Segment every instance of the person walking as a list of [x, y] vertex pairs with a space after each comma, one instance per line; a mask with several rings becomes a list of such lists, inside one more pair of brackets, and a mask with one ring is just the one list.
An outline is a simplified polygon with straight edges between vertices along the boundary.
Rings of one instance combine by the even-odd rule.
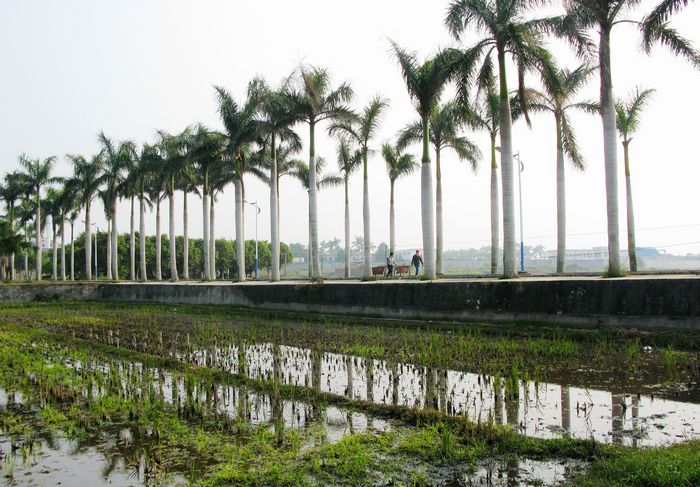
[[387, 273], [386, 277], [394, 277], [394, 270], [396, 265], [396, 261], [394, 256], [394, 252], [391, 252], [387, 258], [386, 261], [387, 269]]
[[411, 263], [414, 266], [415, 270], [415, 275], [418, 276], [420, 266], [423, 265], [423, 260], [421, 255], [420, 254], [420, 250], [416, 250], [416, 253], [413, 255]]

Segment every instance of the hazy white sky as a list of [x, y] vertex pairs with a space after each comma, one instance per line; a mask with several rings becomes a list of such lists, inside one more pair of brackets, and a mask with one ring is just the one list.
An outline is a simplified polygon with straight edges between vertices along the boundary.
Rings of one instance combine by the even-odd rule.
[[[251, 77], [261, 74], [274, 84], [303, 62], [329, 68], [336, 83], [347, 79], [356, 91], [355, 108], [360, 108], [377, 92], [392, 101], [374, 145], [393, 140], [397, 131], [415, 116], [396, 63], [389, 52], [389, 38], [425, 57], [440, 47], [457, 44], [442, 27], [447, 1], [392, 0], [343, 2], [326, 0], [237, 2], [212, 0], [184, 1], [163, 0], [77, 1], [3, 0], [0, 7], [0, 174], [16, 168], [18, 154], [25, 152], [34, 157], [59, 156], [58, 174], [69, 175], [65, 153], [93, 154], [97, 149], [96, 135], [101, 129], [111, 138], [153, 142], [157, 128], [175, 132], [196, 121], [220, 130], [213, 85], [223, 85], [240, 100]], [[700, 251], [700, 223], [697, 188], [700, 177], [700, 148], [694, 143], [700, 102], [697, 90], [700, 73], [658, 46], [649, 57], [640, 52], [637, 34], [630, 24], [620, 24], [613, 35], [613, 71], [616, 94], [624, 97], [637, 86], [657, 89], [631, 147], [638, 245], [662, 247], [679, 254]], [[525, 244], [539, 243], [555, 249], [555, 147], [553, 119], [546, 115], [537, 115], [530, 130], [522, 122], [515, 125], [515, 145], [526, 167], [523, 177]], [[588, 167], [584, 173], [569, 169], [567, 183], [569, 249], [606, 245], [602, 128], [598, 117], [575, 114], [573, 123]], [[448, 151], [443, 156], [445, 243], [449, 249], [489, 245], [489, 162], [484, 160], [475, 174]], [[419, 173], [397, 183], [397, 247], [420, 247]], [[307, 241], [307, 196], [296, 181], [283, 179], [281, 186], [281, 239], [286, 242]], [[370, 160], [370, 191], [372, 242], [388, 241], [389, 182], [379, 153]], [[320, 197], [320, 239], [342, 238], [343, 190], [324, 190]], [[269, 239], [268, 187], [251, 177], [246, 182], [248, 199], [260, 202], [259, 238]], [[700, 5], [692, 4], [674, 19], [673, 25], [700, 48]], [[233, 188], [222, 196], [217, 207], [217, 236], [233, 237]], [[362, 178], [358, 171], [351, 182], [351, 234], [361, 235]], [[319, 130], [316, 150], [335, 168], [335, 141]], [[572, 67], [578, 62], [561, 42], [552, 40], [551, 46], [561, 65]], [[190, 206], [190, 226], [193, 236], [201, 235], [201, 204], [192, 198]], [[128, 231], [128, 203], [119, 205], [118, 230]], [[620, 157], [620, 183], [621, 233], [625, 236], [623, 171]], [[597, 99], [597, 81], [595, 76], [580, 98]], [[488, 155], [488, 140], [484, 133], [468, 134]], [[246, 238], [254, 238], [254, 213], [247, 208]], [[654, 3], [646, 1], [629, 17], [637, 19]], [[99, 204], [93, 217], [105, 221]], [[306, 139], [307, 126], [297, 128]], [[299, 157], [308, 158], [306, 145]], [[149, 215], [151, 233], [155, 218]], [[167, 231], [166, 213], [162, 230]]]

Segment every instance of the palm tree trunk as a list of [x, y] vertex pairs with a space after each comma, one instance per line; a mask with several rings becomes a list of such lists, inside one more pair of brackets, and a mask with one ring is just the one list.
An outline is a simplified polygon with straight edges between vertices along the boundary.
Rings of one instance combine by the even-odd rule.
[[617, 139], [610, 57], [610, 26], [600, 26], [599, 60], [601, 85], [601, 113], [603, 128], [607, 214], [608, 247], [609, 261], [608, 275], [613, 276], [620, 275], [621, 271], [619, 256], [619, 221], [618, 198], [617, 165]]
[[70, 269], [70, 280], [73, 281], [75, 280], [75, 256], [74, 233], [74, 223], [71, 219], [71, 246]]
[[390, 225], [390, 241], [389, 250], [390, 254], [395, 252], [395, 180], [390, 178], [390, 209], [389, 213]]
[[42, 280], [42, 235], [41, 214], [40, 189], [38, 186], [36, 189], [36, 219], [35, 223], [36, 237], [36, 256], [35, 260], [36, 280]]
[[139, 224], [139, 254], [140, 276], [140, 280], [144, 282], [148, 280], [147, 276], [146, 255], [145, 223], [145, 205], [143, 189], [143, 183], [141, 183], [141, 191], [139, 201], [139, 215], [140, 219]]
[[134, 281], [137, 280], [136, 274], [135, 235], [135, 201], [135, 196], [131, 196], [130, 221], [130, 279]]
[[280, 281], [280, 253], [279, 230], [278, 210], [277, 199], [278, 188], [277, 151], [275, 134], [273, 133], [271, 137], [272, 160], [271, 161], [270, 188], [270, 200], [271, 242], [271, 281]]
[[[29, 274], [29, 267], [28, 263], [29, 259], [28, 253], [25, 249], [24, 256], [24, 277], [25, 281], [30, 279]], [[29, 233], [28, 235], [26, 224], [24, 228], [25, 239], [25, 243], [29, 245]]]
[[209, 206], [208, 183], [208, 172], [205, 171], [202, 198], [203, 210], [203, 274], [202, 276], [203, 280], [210, 280], [209, 241]]
[[[308, 275], [311, 280], [313, 277], [312, 253], [311, 248], [312, 235], [311, 234], [311, 226], [309, 223], [308, 230], [308, 246], [307, 251]], [[311, 218], [311, 212], [309, 208], [309, 218]]]
[[500, 135], [501, 149], [502, 194], [503, 202], [503, 230], [504, 236], [503, 240], [504, 254], [503, 258], [504, 268], [504, 277], [514, 277], [516, 273], [516, 254], [515, 221], [514, 189], [513, 168], [512, 127], [511, 109], [506, 77], [506, 67], [505, 48], [498, 46], [499, 80], [500, 87], [499, 98]]
[[112, 242], [111, 237], [112, 233], [111, 226], [111, 221], [109, 218], [107, 221], [106, 244], [106, 278], [109, 280], [113, 279], [112, 266]]
[[440, 278], [443, 274], [443, 223], [442, 200], [441, 172], [440, 159], [440, 150], [436, 148], [436, 229], [436, 275]]
[[58, 278], [58, 249], [57, 226], [54, 221], [54, 217], [52, 215], [52, 276], [52, 280], [56, 281]]
[[183, 191], [183, 279], [189, 280], [189, 246], [188, 223], [188, 214], [187, 191]]
[[160, 194], [157, 194], [156, 197], [156, 280], [162, 280], [162, 250], [161, 246], [162, 242], [161, 223], [161, 201]]
[[245, 263], [245, 246], [243, 226], [243, 199], [241, 181], [242, 180], [238, 179], [234, 181], [235, 197], [235, 226], [237, 259], [238, 271], [238, 280], [243, 282], [246, 278]]
[[423, 129], [423, 149], [421, 169], [421, 202], [422, 224], [423, 247], [424, 257], [424, 276], [427, 280], [436, 278], [435, 263], [435, 246], [434, 217], [435, 213], [433, 193], [432, 172], [429, 150], [429, 121], [427, 115], [422, 119]]
[[372, 277], [371, 258], [370, 218], [369, 198], [368, 179], [368, 169], [367, 152], [364, 150], [363, 157], [363, 217], [364, 243], [363, 241], [364, 265], [363, 274], [364, 278], [368, 279]]
[[631, 177], [629, 163], [629, 141], [623, 142], [626, 186], [627, 212], [628, 251], [630, 270], [633, 272], [637, 272], [636, 244], [633, 201], [631, 183]]
[[498, 168], [496, 154], [496, 136], [494, 132], [491, 135], [491, 167], [490, 190], [491, 243], [491, 275], [496, 275], [498, 272], [498, 258], [500, 234], [500, 217], [498, 179]]
[[215, 237], [215, 210], [216, 198], [213, 192], [210, 199], [210, 229], [209, 244], [210, 266], [209, 272], [212, 280], [216, 280], [216, 260]]
[[112, 202], [111, 221], [111, 255], [112, 253], [111, 263], [113, 267], [113, 271], [112, 275], [114, 280], [119, 280], [118, 261], [118, 240], [117, 217], [117, 198], [115, 197]]
[[176, 253], [175, 219], [175, 192], [174, 183], [171, 178], [171, 186], [169, 196], [169, 253], [170, 277], [172, 281], [177, 281], [178, 277]]
[[67, 278], [66, 267], [66, 263], [65, 240], [65, 216], [62, 212], [61, 217], [60, 231], [61, 237], [61, 260], [60, 264], [61, 274], [61, 280], [65, 282]]
[[85, 280], [92, 280], [92, 248], [91, 225], [91, 204], [90, 199], [91, 195], [88, 195], [88, 199], [86, 203], [85, 216], [85, 230], [84, 234], [85, 240]]
[[556, 273], [563, 273], [565, 265], [566, 241], [566, 207], [565, 184], [565, 169], [561, 122], [561, 115], [555, 114], [557, 145], [557, 164], [556, 168], [557, 186], [557, 264]]
[[344, 277], [347, 279], [351, 277], [350, 256], [350, 217], [349, 194], [349, 179], [346, 173], [344, 180], [345, 197], [344, 200], [344, 226], [345, 248], [345, 264]]
[[316, 173], [315, 142], [315, 122], [310, 123], [309, 162], [309, 208], [310, 244], [310, 250], [312, 270], [312, 279], [317, 279], [321, 277], [320, 270], [320, 262], [318, 248], [318, 229], [317, 194], [318, 190], [317, 186]]
[[[10, 256], [10, 280], [14, 281], [16, 279], [15, 266], [15, 255], [13, 252]], [[13, 236], [15, 232], [15, 219], [14, 208], [13, 204], [10, 204], [9, 213], [10, 224]]]

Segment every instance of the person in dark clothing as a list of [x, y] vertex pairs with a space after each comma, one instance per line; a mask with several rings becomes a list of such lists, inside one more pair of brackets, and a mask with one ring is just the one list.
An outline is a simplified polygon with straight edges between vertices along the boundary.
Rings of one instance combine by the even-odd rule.
[[423, 260], [421, 255], [420, 254], [420, 250], [416, 250], [416, 253], [413, 255], [411, 263], [415, 268], [415, 275], [417, 276], [419, 272], [419, 267], [423, 264]]

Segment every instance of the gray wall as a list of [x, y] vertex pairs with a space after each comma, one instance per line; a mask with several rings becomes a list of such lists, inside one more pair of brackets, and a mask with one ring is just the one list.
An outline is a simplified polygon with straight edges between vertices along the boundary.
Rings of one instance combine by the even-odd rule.
[[592, 326], [617, 326], [641, 328], [668, 328], [700, 330], [700, 277], [648, 277], [615, 279], [586, 278], [576, 279], [435, 281], [383, 282], [332, 282], [319, 285], [300, 283], [254, 284], [209, 283], [205, 284], [133, 283], [2, 285], [0, 289], [0, 301], [24, 301], [53, 299], [152, 302], [192, 304], [221, 304], [254, 307], [264, 309], [376, 316], [390, 318], [444, 319], [470, 321], [531, 321]]

